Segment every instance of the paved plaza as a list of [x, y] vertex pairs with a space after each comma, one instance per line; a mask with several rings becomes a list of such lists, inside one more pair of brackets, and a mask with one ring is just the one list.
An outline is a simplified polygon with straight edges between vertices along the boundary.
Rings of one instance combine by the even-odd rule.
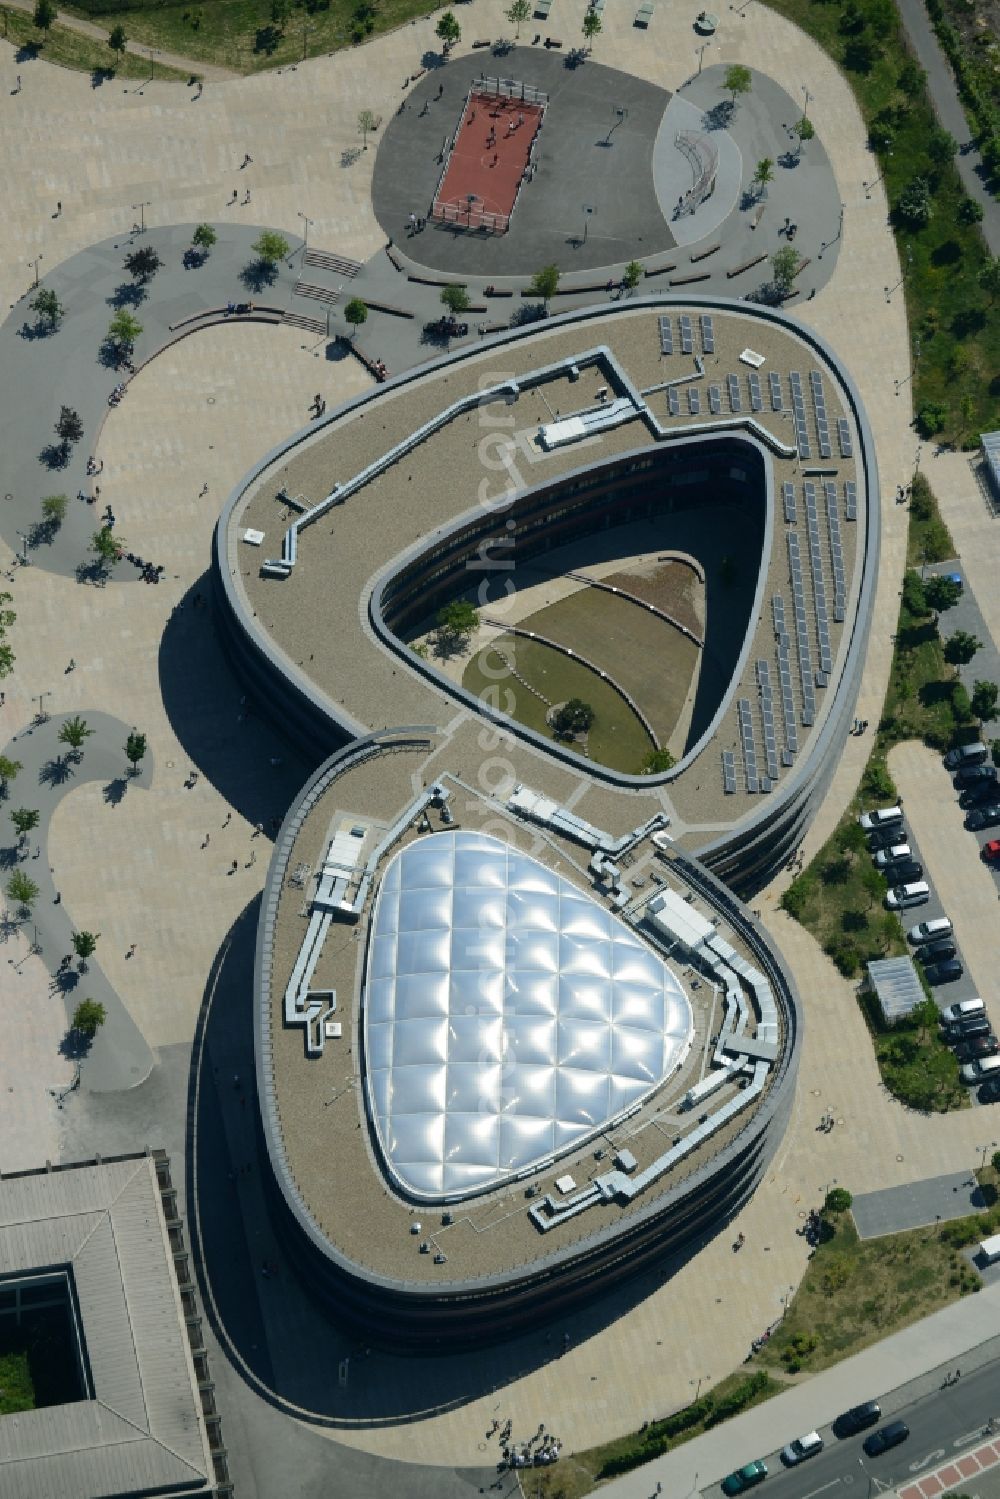
[[[232, 1239], [234, 1365], [216, 1355], [227, 1444], [244, 1492], [266, 1494], [280, 1458], [302, 1463], [303, 1494], [326, 1492], [331, 1472], [347, 1473], [357, 1494], [386, 1490], [362, 1452], [427, 1467], [427, 1493], [475, 1492], [484, 1478], [483, 1434], [498, 1413], [527, 1435], [542, 1421], [572, 1448], [610, 1437], [688, 1401], [697, 1382], [730, 1373], [802, 1274], [807, 1248], [795, 1231], [834, 1179], [861, 1195], [972, 1169], [986, 1138], [979, 1109], [931, 1119], [901, 1110], [882, 1090], [856, 996], [806, 932], [778, 909], [782, 880], [757, 900], [765, 923], [795, 972], [805, 1011], [805, 1041], [795, 1110], [782, 1150], [737, 1226], [748, 1242], [738, 1257], [718, 1238], [666, 1280], [648, 1283], [578, 1327], [558, 1360], [539, 1338], [456, 1361], [356, 1360], [340, 1408], [339, 1337], [320, 1322], [290, 1271], [263, 1283], [259, 1259], [278, 1255], [250, 1166], [253, 1142], [231, 1074], [249, 1067], [247, 955], [272, 832], [312, 767], [249, 709], [222, 651], [204, 595], [212, 529], [226, 494], [269, 447], [306, 423], [315, 393], [333, 407], [371, 383], [358, 360], [327, 357], [326, 337], [297, 326], [221, 321], [160, 351], [100, 426], [101, 491], [132, 551], [165, 567], [159, 586], [77, 583], [73, 568], [94, 511], [74, 511], [58, 549], [13, 573], [15, 669], [0, 707], [2, 744], [29, 728], [41, 692], [54, 724], [76, 711], [107, 727], [52, 810], [44, 853], [68, 923], [100, 932], [99, 971], [158, 1064], [131, 1093], [99, 1098], [86, 1079], [60, 1110], [54, 1093], [73, 1076], [61, 1049], [65, 1003], [49, 994], [49, 973], [63, 955], [55, 934], [28, 957], [24, 932], [7, 931], [0, 996], [9, 1046], [0, 1080], [3, 1170], [163, 1136], [182, 1174], [189, 1063], [202, 1011], [231, 948], [244, 966], [224, 996], [235, 1018], [198, 1055], [213, 1143], [214, 1229]], [[5, 163], [6, 210], [0, 225], [0, 289], [16, 320], [3, 335], [5, 405], [38, 427], [5, 429], [0, 524], [6, 569], [18, 544], [16, 520], [53, 489], [75, 489], [77, 475], [46, 475], [37, 464], [38, 439], [62, 401], [104, 416], [108, 373], [92, 359], [115, 259], [90, 247], [125, 245], [137, 213], [178, 252], [171, 226], [213, 222], [235, 257], [220, 254], [203, 294], [214, 304], [259, 226], [276, 226], [296, 245], [309, 218], [309, 244], [355, 260], [392, 301], [406, 278], [389, 264], [372, 196], [380, 137], [358, 152], [357, 111], [380, 113], [388, 141], [407, 80], [435, 48], [433, 16], [356, 50], [246, 80], [208, 78], [200, 100], [179, 84], [93, 90], [88, 77], [17, 60], [0, 42], [0, 154]], [[880, 187], [864, 196], [873, 161], [848, 83], [802, 32], [761, 6], [725, 18], [706, 60], [714, 68], [738, 61], [772, 80], [796, 118], [803, 83], [834, 187], [803, 214], [797, 244], [813, 262], [798, 311], [840, 353], [858, 385], [875, 435], [883, 494], [910, 479], [917, 451], [907, 398], [893, 395], [910, 362], [902, 297], [883, 297], [900, 273]], [[661, 6], [649, 35], [608, 11], [594, 60], [637, 79], [636, 97], [685, 94], [696, 64], [690, 16]], [[997, 538], [964, 457], [930, 458], [924, 461], [994, 639], [1000, 639]], [[888, 672], [905, 548], [906, 510], [885, 508], [879, 588], [859, 715], [877, 722]], [[74, 296], [94, 292], [84, 341], [67, 324], [45, 350], [16, 336], [38, 255], [41, 275], [78, 275]], [[807, 859], [828, 835], [857, 783], [870, 743], [849, 738], [804, 850]], [[175, 267], [154, 280], [140, 316], [154, 338], [187, 310], [192, 294]], [[464, 38], [444, 73], [479, 70], [470, 39], [505, 34], [501, 3], [474, 0], [460, 10]], [[105, 795], [122, 731], [135, 725], [149, 737], [147, 774], [118, 801]], [[428, 353], [407, 321], [384, 319], [362, 335], [369, 353], [408, 363]], [[312, 1369], [324, 1375], [295, 1414], [322, 1420], [308, 1433], [281, 1414], [286, 1388], [307, 1389]], [[784, 214], [775, 188], [760, 229], [739, 229], [771, 254]], [[979, 930], [960, 933], [971, 966], [989, 959], [987, 908]], [[560, 0], [562, 35], [579, 35], [584, 0]], [[301, 266], [283, 267], [275, 294], [287, 309]], [[434, 314], [438, 291], [423, 287], [414, 323]], [[57, 352], [42, 398], [29, 372]], [[33, 805], [28, 757], [13, 803]], [[914, 801], [931, 775], [914, 746]], [[827, 1109], [837, 1120], [830, 1135], [816, 1129]], [[606, 230], [596, 215], [587, 241]]]
[[977, 1181], [970, 1170], [854, 1196], [852, 1210], [859, 1235], [863, 1239], [898, 1233], [942, 1221], [967, 1216], [981, 1210], [987, 1205]]

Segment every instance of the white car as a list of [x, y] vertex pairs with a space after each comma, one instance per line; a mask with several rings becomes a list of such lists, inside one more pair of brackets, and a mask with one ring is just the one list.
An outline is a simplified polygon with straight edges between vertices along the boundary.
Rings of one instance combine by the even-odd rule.
[[912, 851], [909, 845], [903, 842], [877, 852], [874, 856], [874, 862], [877, 867], [882, 869], [912, 857]]
[[930, 887], [926, 881], [922, 880], [900, 885], [890, 888], [885, 898], [888, 909], [898, 910], [926, 903], [930, 900]]
[[907, 933], [908, 940], [911, 944], [920, 945], [926, 942], [946, 937], [952, 934], [953, 928], [951, 920], [946, 917], [932, 919], [919, 923], [910, 929]]
[[859, 821], [862, 828], [865, 832], [871, 832], [896, 823], [903, 824], [903, 813], [901, 808], [897, 806], [884, 808], [875, 809], [860, 816]]
[[788, 1466], [793, 1466], [819, 1453], [824, 1448], [824, 1441], [817, 1431], [811, 1431], [796, 1439], [782, 1449], [781, 1454], [781, 1460]]
[[941, 1010], [940, 1019], [942, 1025], [949, 1026], [985, 1013], [984, 1001], [978, 996], [967, 1000], [955, 1002]]

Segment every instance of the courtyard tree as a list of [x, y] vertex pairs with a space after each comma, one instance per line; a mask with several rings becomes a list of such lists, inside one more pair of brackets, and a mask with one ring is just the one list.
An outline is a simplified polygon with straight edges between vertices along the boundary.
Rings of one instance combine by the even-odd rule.
[[650, 775], [663, 773], [673, 768], [676, 762], [674, 757], [668, 749], [662, 748], [648, 752], [640, 766], [640, 773]]
[[442, 288], [439, 299], [452, 315], [457, 315], [468, 310], [470, 303], [470, 297], [465, 285], [451, 284]]
[[217, 241], [217, 233], [211, 225], [203, 222], [196, 227], [192, 236], [192, 245], [201, 252], [205, 258]]
[[929, 183], [923, 175], [917, 175], [911, 179], [903, 190], [896, 204], [897, 217], [912, 229], [923, 229], [930, 220], [933, 210], [932, 198]]
[[622, 284], [627, 291], [632, 292], [643, 277], [643, 269], [641, 263], [633, 259], [625, 267], [622, 278]]
[[96, 934], [83, 930], [73, 934], [71, 944], [76, 955], [79, 960], [79, 972], [86, 972], [88, 960], [95, 952], [100, 933]]
[[459, 599], [439, 609], [436, 619], [435, 647], [439, 655], [449, 655], [465, 648], [478, 625], [479, 619], [477, 611], [471, 601]]
[[59, 438], [63, 454], [68, 457], [70, 445], [82, 438], [84, 429], [80, 416], [75, 410], [63, 404], [60, 409], [60, 414], [54, 426], [54, 430]]
[[519, 38], [521, 24], [528, 20], [531, 14], [531, 5], [530, 0], [513, 0], [513, 2], [505, 12], [505, 17], [515, 28], [515, 37]]
[[998, 718], [998, 697], [1000, 689], [996, 683], [982, 680], [975, 680], [971, 700], [972, 713], [982, 722], [988, 722]]
[[117, 63], [121, 63], [121, 58], [127, 46], [127, 36], [123, 25], [119, 23], [112, 28], [108, 38], [108, 46], [116, 55]]
[[5, 800], [9, 793], [9, 785], [16, 777], [18, 773], [22, 768], [22, 763], [0, 753], [0, 800]]
[[754, 173], [753, 180], [756, 190], [756, 195], [758, 199], [766, 195], [767, 185], [774, 179], [774, 164], [771, 158], [766, 157], [759, 160]]
[[583, 19], [582, 28], [583, 34], [588, 44], [588, 50], [592, 49], [592, 44], [595, 37], [600, 34], [603, 28], [600, 16], [593, 8], [588, 8]]
[[14, 870], [6, 886], [6, 893], [9, 899], [18, 906], [24, 914], [28, 914], [39, 893], [39, 887], [24, 870]]
[[106, 1008], [102, 1003], [94, 1001], [88, 998], [81, 1001], [74, 1011], [72, 1019], [72, 1029], [88, 1040], [92, 1040], [98, 1029], [106, 1022]]
[[143, 326], [135, 316], [126, 308], [121, 308], [115, 314], [108, 325], [107, 340], [120, 354], [130, 353], [143, 331]]
[[988, 296], [992, 305], [1000, 293], [1000, 256], [993, 256], [986, 260], [979, 271], [978, 278], [979, 286]]
[[133, 729], [127, 737], [125, 748], [125, 755], [130, 764], [132, 775], [138, 774], [138, 767], [140, 762], [145, 756], [147, 749], [147, 742], [146, 735]]
[[573, 735], [587, 732], [593, 724], [596, 716], [592, 706], [581, 699], [573, 697], [562, 704], [552, 713], [550, 723], [558, 737], [572, 737]]
[[950, 664], [955, 666], [968, 664], [982, 647], [982, 642], [976, 636], [965, 630], [958, 630], [944, 642], [943, 652], [945, 660]]
[[33, 24], [40, 30], [47, 32], [57, 17], [56, 7], [48, 0], [37, 0], [33, 13]]
[[372, 110], [367, 108], [361, 110], [358, 115], [357, 122], [358, 133], [363, 135], [363, 149], [367, 151], [367, 135], [377, 130], [379, 123], [379, 118]]
[[58, 742], [66, 745], [73, 757], [78, 760], [82, 755], [83, 747], [86, 739], [95, 733], [81, 716], [77, 715], [64, 721], [58, 732], [57, 738]]
[[163, 261], [154, 247], [146, 245], [132, 251], [124, 259], [124, 268], [133, 279], [140, 285], [145, 285], [162, 266]]
[[453, 12], [449, 10], [443, 13], [439, 19], [435, 29], [437, 37], [442, 41], [445, 54], [461, 39], [461, 27]]
[[785, 297], [791, 292], [800, 264], [801, 258], [798, 251], [792, 246], [786, 246], [776, 252], [771, 258], [771, 264], [775, 284], [781, 296]]
[[939, 169], [946, 167], [954, 158], [958, 149], [958, 144], [954, 137], [946, 130], [942, 128], [935, 128], [930, 131], [926, 144], [927, 154], [933, 165]]
[[559, 268], [553, 263], [543, 267], [534, 274], [528, 289], [530, 295], [540, 297], [546, 305], [557, 292], [561, 275]]
[[119, 560], [123, 551], [124, 543], [121, 538], [116, 538], [111, 526], [104, 526], [92, 535], [90, 549], [96, 558], [99, 566], [103, 570]]
[[36, 809], [21, 807], [11, 809], [10, 816], [16, 832], [22, 842], [27, 838], [28, 834], [38, 826], [40, 819], [40, 812]]
[[356, 336], [357, 329], [366, 322], [368, 315], [368, 309], [364, 301], [357, 296], [349, 300], [344, 309], [344, 316], [346, 321], [353, 329], [352, 336]]
[[805, 143], [814, 138], [815, 134], [815, 127], [807, 116], [803, 116], [793, 127], [795, 133], [798, 138], [798, 144], [796, 156], [800, 156]]
[[965, 196], [959, 204], [956, 216], [959, 222], [966, 226], [971, 226], [981, 222], [984, 216], [984, 210], [977, 200]]
[[64, 315], [64, 308], [54, 291], [46, 287], [40, 287], [29, 303], [30, 309], [38, 314], [39, 322], [50, 332], [56, 328]]
[[259, 236], [251, 248], [260, 263], [272, 268], [289, 254], [289, 244], [287, 239], [281, 234], [275, 231], [264, 230]]
[[752, 90], [752, 76], [749, 68], [743, 65], [733, 64], [728, 67], [723, 82], [723, 88], [730, 93], [732, 104], [734, 108], [739, 98]]
[[958, 602], [962, 592], [961, 583], [955, 579], [946, 575], [933, 575], [924, 581], [924, 595], [927, 606], [939, 613], [943, 612], [954, 607]]

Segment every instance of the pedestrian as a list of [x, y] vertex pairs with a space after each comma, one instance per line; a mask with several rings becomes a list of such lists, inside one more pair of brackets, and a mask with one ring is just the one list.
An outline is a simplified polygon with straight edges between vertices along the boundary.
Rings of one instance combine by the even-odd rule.
[[491, 165], [496, 166], [498, 162], [498, 152], [494, 152], [493, 161]]
[[76, 669], [76, 664], [75, 659], [71, 657], [68, 664], [65, 675], [71, 673]]
[[22, 84], [21, 75], [17, 73], [16, 78], [16, 92], [20, 93], [22, 89]]
[[443, 88], [443, 83], [439, 85], [438, 92], [436, 97], [439, 99], [443, 96], [444, 89]]
[[202, 849], [207, 848], [210, 842], [210, 834], [206, 833], [204, 840], [201, 846]]
[[251, 838], [255, 838], [263, 833], [263, 823], [257, 822], [251, 835]]
[[137, 944], [133, 942], [130, 946], [126, 954], [126, 958], [130, 959], [134, 956], [136, 949]]
[[242, 204], [246, 205], [250, 203], [251, 199], [251, 191], [249, 187], [246, 190], [244, 199]]
[[253, 867], [256, 861], [256, 850], [252, 848], [250, 858], [245, 867], [248, 868]]
[[199, 497], [204, 497], [208, 492], [209, 487], [207, 482], [204, 482], [202, 488], [200, 492]]
[[223, 828], [227, 827], [231, 821], [232, 812], [228, 812], [224, 821], [222, 825]]
[[238, 200], [238, 189], [234, 187], [233, 191], [232, 196], [230, 203], [236, 203]]
[[231, 864], [229, 871], [228, 870], [229, 875], [233, 875], [238, 869], [239, 865], [237, 859], [234, 859]]
[[61, 201], [57, 201], [55, 217], [60, 216], [62, 211], [62, 205]]

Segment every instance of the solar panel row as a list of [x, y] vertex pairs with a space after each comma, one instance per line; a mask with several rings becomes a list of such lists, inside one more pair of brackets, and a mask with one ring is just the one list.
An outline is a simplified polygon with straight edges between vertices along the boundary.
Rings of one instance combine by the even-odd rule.
[[759, 375], [755, 370], [749, 373], [748, 379], [750, 394], [751, 407], [754, 412], [761, 411], [763, 403], [762, 398]]
[[780, 413], [783, 409], [783, 396], [781, 378], [779, 374], [773, 371], [769, 373], [769, 382], [772, 411]]
[[845, 519], [850, 522], [857, 522], [857, 490], [855, 481], [846, 481], [844, 486], [845, 500]]
[[849, 459], [853, 457], [853, 447], [849, 424], [845, 418], [837, 418], [838, 439], [842, 458]]
[[782, 485], [782, 490], [784, 513], [786, 524], [793, 525], [797, 524], [797, 512], [794, 483], [785, 480]]
[[728, 750], [722, 750], [722, 757], [724, 784], [724, 789], [727, 794], [736, 793], [737, 787], [735, 765], [735, 759], [733, 753]]
[[810, 558], [812, 573], [816, 630], [819, 648], [820, 666], [817, 676], [818, 685], [826, 685], [820, 678], [832, 672], [832, 657], [825, 578], [823, 568], [816, 491], [815, 483], [806, 480], [804, 485]]
[[693, 333], [691, 320], [689, 315], [685, 314], [681, 314], [678, 319], [680, 331], [682, 352], [689, 355], [693, 353]]
[[732, 412], [735, 414], [742, 412], [742, 401], [739, 378], [734, 374], [730, 374], [726, 376], [729, 401]]
[[755, 794], [759, 789], [759, 783], [751, 708], [749, 699], [741, 697], [738, 701], [738, 717], [746, 777], [747, 790]]
[[708, 393], [710, 410], [713, 415], [721, 415], [721, 390], [719, 386], [713, 384], [708, 387]]
[[709, 315], [703, 313], [700, 318], [703, 352], [707, 355], [713, 355], [715, 350], [713, 318]]
[[800, 373], [792, 371], [789, 376], [796, 433], [798, 452], [800, 459], [807, 460], [811, 457], [811, 448], [805, 414], [805, 406]]
[[667, 391], [669, 415], [673, 416], [677, 416], [680, 412], [679, 398], [677, 389], [671, 385]]
[[757, 684], [760, 698], [767, 766], [767, 776], [772, 781], [776, 781], [779, 775], [777, 745], [773, 713], [773, 698], [769, 662], [765, 659], [759, 659], [756, 663]]
[[672, 325], [669, 315], [660, 315], [659, 320], [660, 346], [662, 355], [671, 355], [673, 351]]
[[812, 393], [815, 411], [817, 431], [821, 459], [829, 459], [832, 455], [827, 416], [825, 404], [825, 395], [820, 371], [814, 370], [810, 372], [810, 385]]
[[843, 622], [845, 617], [846, 593], [842, 536], [840, 524], [839, 503], [836, 484], [831, 481], [825, 481], [823, 486], [826, 503], [834, 585], [834, 622]]
[[697, 386], [691, 386], [688, 390], [688, 401], [690, 414], [695, 415], [699, 415], [701, 410], [700, 394]]
[[804, 726], [811, 726], [815, 718], [815, 695], [811, 651], [806, 614], [805, 595], [798, 536], [795, 531], [786, 532], [791, 577], [795, 620], [795, 633], [798, 650], [801, 688], [802, 694], [801, 720]]

